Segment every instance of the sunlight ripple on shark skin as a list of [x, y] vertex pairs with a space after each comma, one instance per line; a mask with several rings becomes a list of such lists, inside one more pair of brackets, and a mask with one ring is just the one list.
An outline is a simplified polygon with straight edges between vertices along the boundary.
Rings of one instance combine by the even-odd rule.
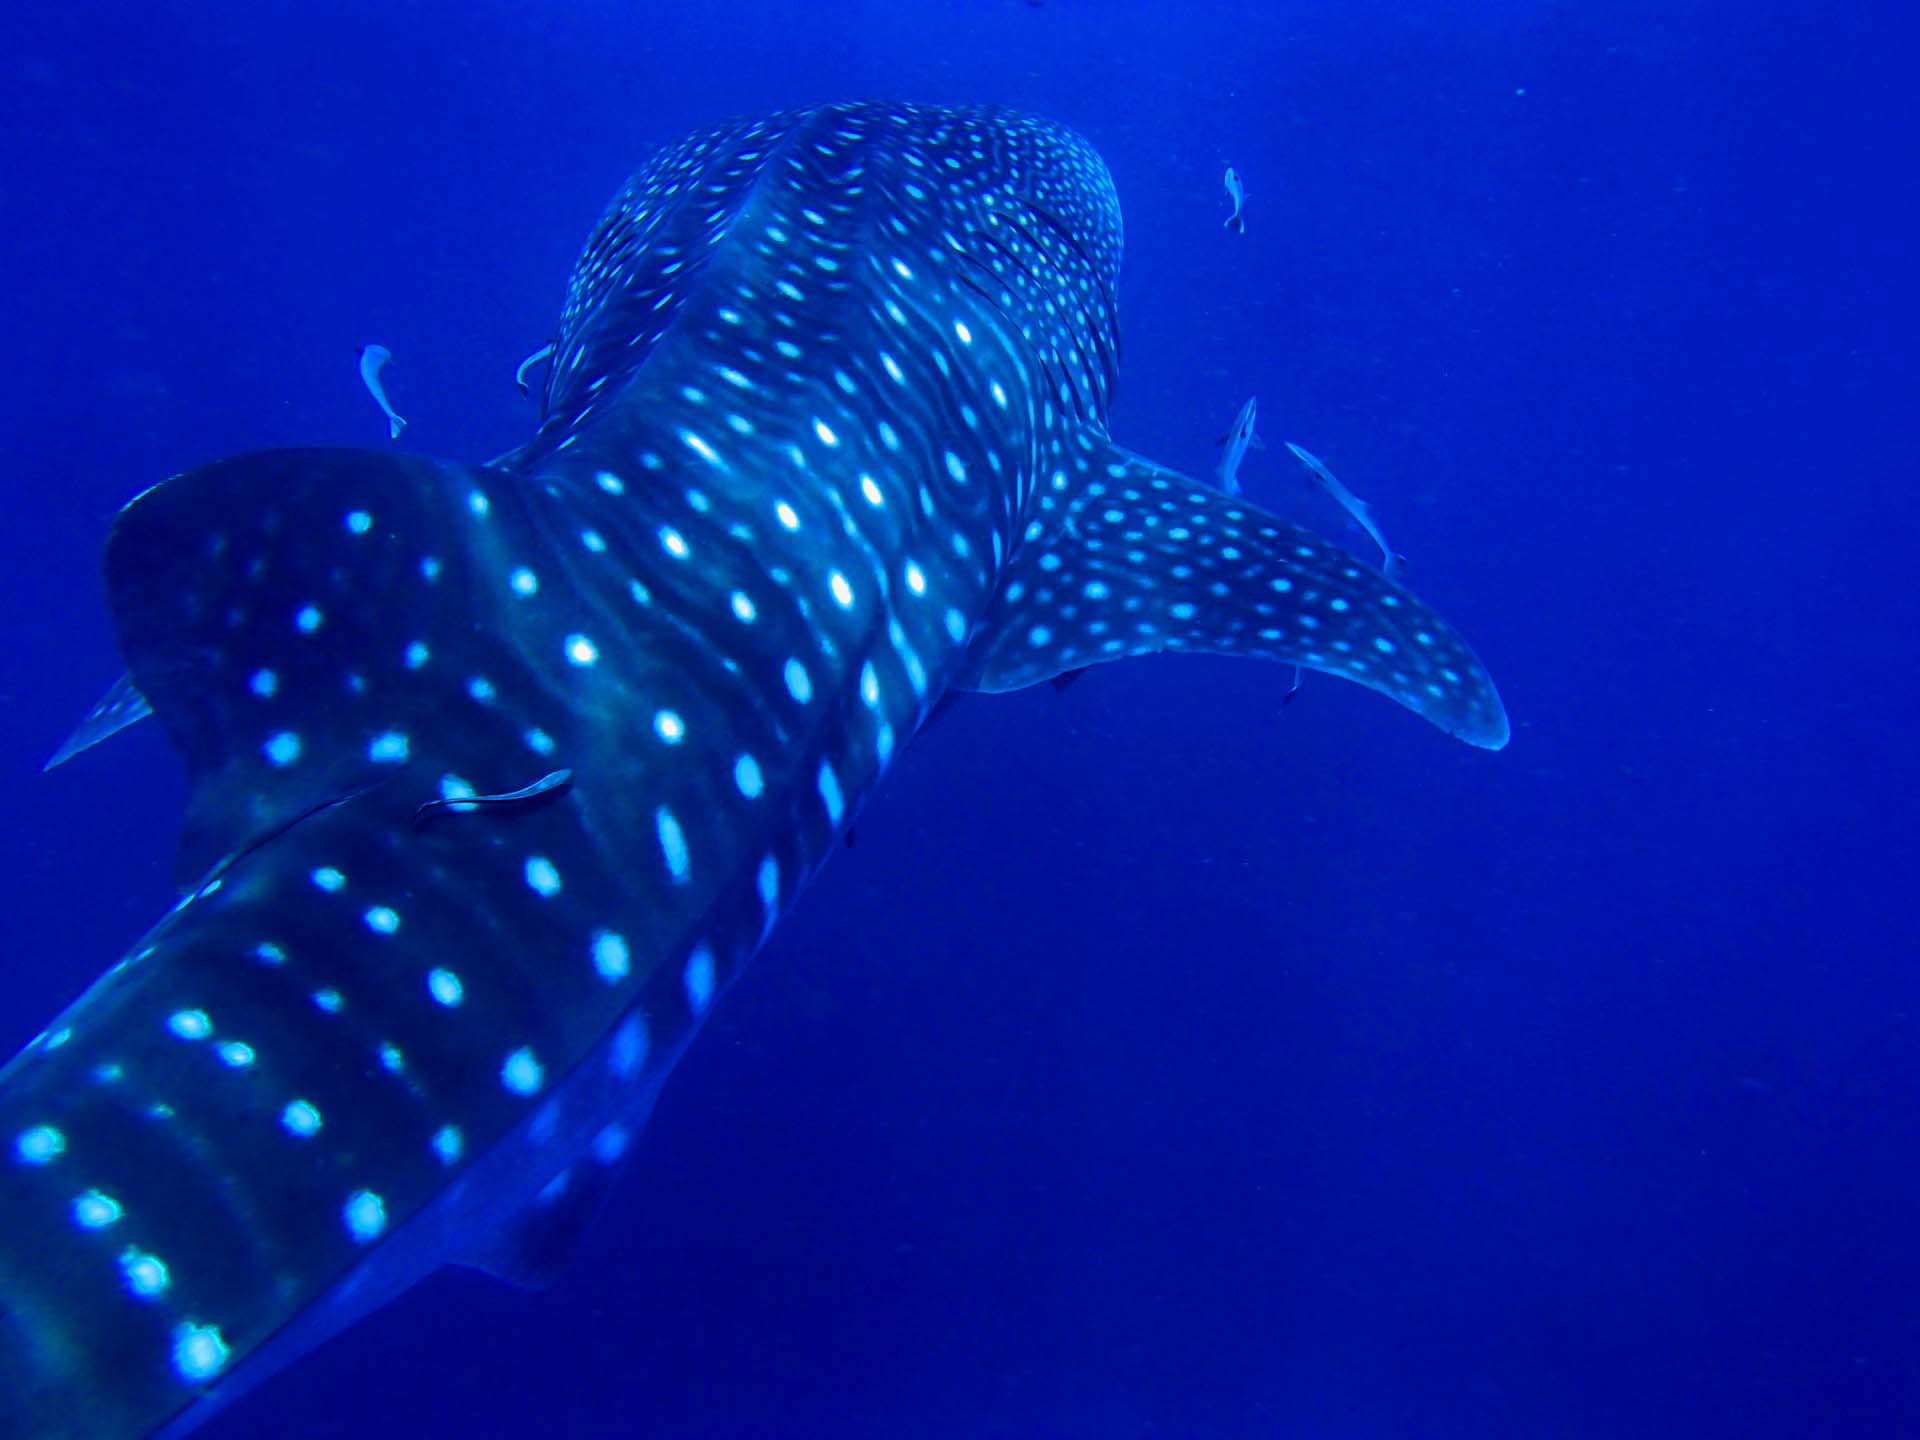
[[221, 461], [154, 487], [120, 514], [107, 550], [109, 595], [132, 680], [183, 756], [192, 786], [178, 870], [186, 898], [0, 1075], [0, 1433], [57, 1437], [184, 1435], [234, 1396], [447, 1262], [536, 1282], [558, 1269], [697, 1025], [839, 842], [894, 757], [948, 690], [1009, 690], [1099, 661], [1172, 649], [1256, 655], [1352, 678], [1487, 748], [1508, 738], [1499, 698], [1463, 640], [1414, 598], [1321, 540], [1109, 442], [1121, 218], [1106, 167], [1071, 131], [1007, 111], [840, 105], [721, 125], [664, 150], [627, 185], [592, 236], [570, 284], [533, 440], [489, 467], [349, 449], [274, 452]]

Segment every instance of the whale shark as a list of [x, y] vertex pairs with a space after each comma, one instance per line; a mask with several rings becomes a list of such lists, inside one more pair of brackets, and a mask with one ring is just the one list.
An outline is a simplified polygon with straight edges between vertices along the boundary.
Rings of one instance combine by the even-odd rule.
[[525, 445], [486, 464], [350, 449], [297, 449], [230, 457], [154, 485], [119, 513], [106, 544], [104, 577], [134, 709], [150, 705], [190, 779], [173, 908], [0, 1073], [0, 1434], [43, 1437], [176, 1436], [442, 1265], [466, 1263], [530, 1284], [553, 1275], [592, 1216], [676, 1059], [944, 696], [1015, 689], [1106, 661], [1163, 652], [1221, 652], [1313, 668], [1375, 690], [1471, 745], [1500, 748], [1509, 724], [1489, 675], [1457, 632], [1411, 593], [1324, 540], [1114, 443], [1106, 427], [1118, 362], [1119, 207], [1108, 171], [1090, 144], [1062, 126], [1002, 109], [840, 104], [720, 124], [663, 149], [626, 184], [592, 233], [567, 287], [536, 427]]

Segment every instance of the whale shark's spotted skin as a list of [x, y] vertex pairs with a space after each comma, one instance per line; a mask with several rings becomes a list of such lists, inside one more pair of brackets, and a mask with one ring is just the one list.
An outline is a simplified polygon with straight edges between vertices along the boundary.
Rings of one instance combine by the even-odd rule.
[[[0, 1433], [68, 1437], [183, 1433], [236, 1393], [444, 1262], [466, 1261], [532, 1280], [554, 1269], [699, 1021], [823, 862], [903, 743], [950, 688], [1005, 690], [1105, 658], [1182, 648], [1262, 655], [1355, 678], [1477, 745], [1503, 744], [1507, 722], [1485, 673], [1453, 631], [1410, 596], [1321, 540], [1111, 445], [1103, 428], [1115, 367], [1120, 215], [1102, 162], [1069, 131], [1007, 112], [852, 104], [719, 127], [668, 150], [633, 179], [592, 238], [569, 290], [538, 434], [488, 468], [352, 451], [295, 451], [230, 459], [155, 487], [121, 514], [107, 552], [111, 599], [134, 680], [183, 754], [192, 780], [179, 906], [0, 1075]], [[512, 805], [420, 810], [421, 805], [534, 787]]]

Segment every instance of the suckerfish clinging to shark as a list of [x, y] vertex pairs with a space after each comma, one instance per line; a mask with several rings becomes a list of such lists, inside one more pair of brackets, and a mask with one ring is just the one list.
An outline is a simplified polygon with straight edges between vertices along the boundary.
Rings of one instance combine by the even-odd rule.
[[230, 458], [154, 486], [119, 514], [105, 553], [110, 603], [133, 684], [181, 752], [192, 784], [178, 871], [184, 899], [0, 1074], [0, 1435], [47, 1437], [181, 1436], [240, 1392], [447, 1262], [534, 1280], [556, 1268], [702, 1018], [787, 911], [931, 708], [951, 690], [1005, 691], [1100, 661], [1170, 650], [1253, 655], [1355, 679], [1475, 745], [1499, 748], [1509, 727], [1493, 685], [1463, 640], [1417, 599], [1328, 543], [1109, 441], [1121, 218], [1108, 172], [1090, 145], [1060, 126], [1005, 111], [852, 103], [721, 125], [664, 150], [624, 188], [590, 238], [567, 293], [537, 433], [489, 466], [359, 450], [295, 450]]

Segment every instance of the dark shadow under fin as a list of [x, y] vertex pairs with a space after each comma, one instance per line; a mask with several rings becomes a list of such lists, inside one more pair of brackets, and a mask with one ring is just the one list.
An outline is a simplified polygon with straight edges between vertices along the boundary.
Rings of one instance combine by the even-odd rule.
[[1064, 691], [1083, 677], [1091, 667], [1086, 665], [1072, 669], [1063, 671], [1050, 677], [1049, 682], [1056, 691]]
[[217, 863], [367, 782], [370, 770], [398, 769], [429, 736], [397, 733], [396, 718], [418, 712], [436, 677], [431, 667], [414, 669], [404, 655], [414, 637], [473, 636], [476, 652], [489, 632], [485, 596], [474, 589], [474, 548], [514, 521], [521, 500], [500, 473], [416, 456], [356, 450], [292, 450], [242, 455], [188, 472], [144, 492], [119, 514], [105, 552], [108, 598], [132, 681], [183, 758], [191, 787], [176, 874], [183, 886], [199, 882]]
[[511, 1219], [475, 1251], [458, 1259], [457, 1263], [484, 1272], [522, 1288], [541, 1289], [551, 1285], [569, 1267], [612, 1192], [620, 1167], [603, 1165], [588, 1157], [574, 1163], [542, 1194]]
[[1088, 430], [1078, 439], [1066, 465], [1038, 488], [1037, 509], [969, 650], [959, 687], [983, 691], [1014, 690], [1094, 663], [1169, 650], [1255, 656], [1322, 671], [1375, 689], [1468, 743], [1497, 750], [1509, 740], [1509, 722], [1492, 681], [1467, 644], [1445, 621], [1406, 591], [1325, 540], [1233, 497], [1132, 454]]
[[48, 771], [136, 723], [152, 713], [152, 707], [134, 683], [131, 674], [123, 674], [94, 705], [67, 739], [43, 766], [43, 771]]
[[546, 1288], [568, 1268], [617, 1185], [653, 1108], [651, 1098], [605, 1129], [554, 1181], [468, 1252], [455, 1257], [455, 1263], [485, 1272], [522, 1288]]

